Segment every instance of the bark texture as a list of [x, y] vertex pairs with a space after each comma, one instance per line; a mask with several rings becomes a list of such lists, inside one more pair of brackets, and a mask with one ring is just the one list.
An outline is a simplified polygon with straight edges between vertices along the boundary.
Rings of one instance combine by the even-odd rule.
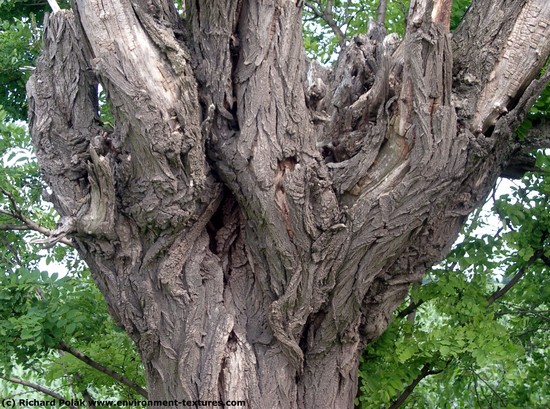
[[[186, 1], [184, 17], [179, 16], [169, 0], [76, 0], [73, 11], [60, 11], [47, 17], [43, 53], [29, 83], [31, 131], [42, 171], [62, 220], [61, 229], [74, 238], [116, 320], [136, 342], [146, 368], [149, 399], [246, 400], [250, 408], [351, 408], [356, 393], [358, 358], [364, 345], [383, 332], [411, 283], [419, 282], [427, 269], [446, 255], [467, 215], [480, 205], [518, 147], [513, 132], [548, 79], [536, 79], [550, 52], [550, 5], [544, 0], [474, 1], [458, 31], [449, 34], [450, 0], [412, 0], [405, 37], [386, 36], [383, 28], [373, 22], [367, 34], [348, 43], [331, 71], [306, 60], [301, 37], [301, 1], [279, 0]], [[105, 89], [115, 118], [114, 130], [105, 128], [98, 119], [97, 83]]]

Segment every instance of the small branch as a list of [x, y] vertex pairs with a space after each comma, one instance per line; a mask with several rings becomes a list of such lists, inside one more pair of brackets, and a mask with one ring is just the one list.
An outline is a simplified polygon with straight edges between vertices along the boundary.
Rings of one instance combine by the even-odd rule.
[[58, 348], [62, 351], [67, 352], [88, 365], [129, 387], [147, 399], [148, 398], [148, 394], [146, 390], [133, 381], [128, 379], [114, 371], [106, 367], [84, 354], [72, 347], [68, 345], [61, 341]]
[[323, 14], [317, 6], [311, 1], [305, 1], [304, 4], [312, 11], [313, 15], [317, 18], [322, 18]]
[[[70, 399], [67, 399], [50, 389], [37, 384], [20, 379], [16, 378], [8, 378], [0, 375], [0, 379], [13, 383], [22, 385], [28, 387], [44, 394], [58, 400], [68, 401]], [[75, 406], [69, 405], [65, 405], [72, 409], [77, 409]]]
[[470, 369], [470, 370], [474, 376], [474, 379], [477, 378], [480, 380], [490, 389], [494, 396], [495, 396], [500, 400], [504, 407], [506, 407], [507, 406], [505, 401], [504, 400], [492, 386], [487, 382], [476, 372], [472, 369]]
[[5, 237], [0, 237], [0, 242], [8, 251], [12, 259], [8, 261], [5, 257], [6, 256], [2, 256], [1, 260], [6, 263], [13, 267], [14, 263], [14, 261], [20, 265], [24, 264], [23, 263], [17, 250], [13, 245], [13, 243], [6, 240]]
[[[7, 231], [26, 230], [30, 230], [30, 228], [29, 227], [24, 225], [8, 224], [2, 224], [4, 225], [0, 225], [0, 231]], [[0, 212], [1, 213], [3, 214], [3, 212]]]
[[385, 24], [387, 7], [387, 0], [379, 0], [377, 12], [377, 16], [378, 16], [377, 20], [378, 24], [382, 26]]
[[[88, 408], [92, 409], [96, 409], [96, 407], [94, 403], [94, 401], [87, 387], [82, 387], [80, 391], [83, 397], [87, 404]], [[82, 381], [82, 376], [78, 373], [76, 373], [72, 375], [73, 383], [73, 388], [74, 388], [79, 385]]]
[[474, 371], [472, 369], [471, 371], [474, 376], [473, 375], [474, 390], [478, 407], [482, 407], [480, 398], [478, 390], [478, 384], [476, 375]]
[[[40, 233], [49, 238], [54, 238], [54, 244], [58, 242], [62, 243], [70, 247], [75, 247], [72, 241], [63, 236], [55, 238], [56, 232], [42, 226], [25, 216], [19, 207], [12, 193], [0, 187], [0, 190], [8, 199], [11, 205], [12, 210], [8, 211], [0, 209], [0, 213], [18, 220], [23, 223], [23, 226], [19, 225], [5, 224], [7, 225], [0, 225], [0, 230], [31, 230]], [[9, 229], [9, 225], [14, 228]]]
[[396, 409], [400, 407], [410, 395], [421, 381], [428, 376], [437, 374], [442, 372], [442, 370], [436, 370], [434, 371], [430, 370], [430, 364], [426, 363], [422, 368], [420, 373], [395, 401], [391, 405], [388, 409]]
[[348, 25], [351, 20], [351, 19], [349, 11], [350, 11], [351, 0], [347, 0], [345, 8], [343, 21]]
[[511, 311], [500, 311], [496, 313], [495, 312], [495, 316], [511, 315], [531, 315], [535, 317], [546, 321], [550, 321], [550, 317], [545, 316], [542, 314], [546, 314], [550, 313], [550, 310], [515, 310]]
[[538, 249], [531, 257], [518, 271], [506, 285], [502, 288], [494, 292], [488, 299], [487, 306], [489, 306], [492, 304], [498, 299], [502, 297], [515, 286], [520, 279], [525, 273], [528, 267], [530, 267], [543, 253], [542, 249]]
[[343, 48], [346, 42], [346, 37], [345, 35], [335, 21], [333, 17], [332, 6], [332, 2], [327, 2], [329, 3], [326, 8], [322, 10], [315, 5], [312, 1], [306, 1], [304, 4], [311, 10], [315, 17], [319, 18], [324, 20], [331, 29], [338, 40], [339, 45]]
[[424, 302], [424, 300], [420, 300], [417, 302], [412, 302], [402, 311], [397, 315], [397, 318], [401, 319], [406, 317], [410, 314], [416, 311], [418, 307], [420, 307]]
[[92, 397], [87, 388], [84, 388], [84, 390], [82, 392], [84, 399], [87, 403], [88, 408], [92, 409], [96, 409], [96, 406], [94, 405], [94, 401]]

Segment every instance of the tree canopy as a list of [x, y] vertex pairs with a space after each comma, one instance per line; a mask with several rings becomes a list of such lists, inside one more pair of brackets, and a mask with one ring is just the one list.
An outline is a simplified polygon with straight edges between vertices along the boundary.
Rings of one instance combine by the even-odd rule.
[[[359, 371], [360, 383], [356, 403], [359, 408], [419, 408], [472, 407], [545, 408], [550, 405], [550, 281], [550, 157], [547, 151], [539, 150], [536, 154], [519, 158], [516, 172], [510, 170], [511, 190], [499, 196], [494, 192], [490, 200], [491, 211], [479, 211], [470, 218], [461, 238], [445, 261], [430, 271], [419, 285], [411, 286], [407, 300], [395, 313], [393, 322], [383, 335], [365, 349]], [[81, 396], [85, 399], [136, 397], [146, 396], [143, 368], [134, 346], [125, 333], [113, 323], [104, 300], [90, 277], [89, 271], [73, 250], [71, 242], [64, 238], [53, 244], [43, 239], [54, 235], [59, 221], [52, 207], [47, 202], [48, 192], [40, 177], [26, 123], [27, 105], [25, 86], [41, 47], [42, 22], [48, 2], [0, 1], [0, 167], [0, 390], [3, 397], [22, 396], [27, 393], [45, 393], [51, 396]], [[388, 32], [403, 36], [409, 1], [354, 1], [310, 0], [304, 4], [304, 38], [308, 55], [324, 64], [333, 64], [336, 52], [356, 36], [366, 33], [368, 19], [385, 21]], [[517, 132], [518, 143], [547, 138], [550, 109], [550, 91], [547, 87]], [[451, 27], [456, 29], [470, 1], [453, 1]], [[100, 104], [104, 122], [109, 120], [109, 107], [104, 99]]]

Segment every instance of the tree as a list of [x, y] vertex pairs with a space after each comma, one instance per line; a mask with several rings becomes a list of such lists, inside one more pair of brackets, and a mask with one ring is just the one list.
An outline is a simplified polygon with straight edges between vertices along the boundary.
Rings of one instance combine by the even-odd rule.
[[[545, 135], [518, 140], [514, 132], [546, 85], [550, 74], [540, 74], [550, 51], [550, 6], [541, 0], [473, 2], [457, 30], [450, 34], [451, 1], [411, 1], [404, 37], [384, 34], [385, 0], [379, 3], [379, 19], [370, 23], [369, 34], [341, 44], [341, 54], [331, 72], [305, 59], [301, 36], [302, 2], [185, 2], [182, 17], [170, 1], [75, 1], [74, 12], [62, 10], [47, 17], [43, 53], [28, 84], [31, 132], [42, 174], [51, 189], [49, 197], [63, 220], [49, 241], [70, 240], [88, 265], [114, 317], [135, 342], [145, 366], [149, 399], [247, 400], [249, 407], [331, 408], [351, 406], [357, 389], [357, 369], [362, 347], [384, 332], [396, 307], [431, 266], [447, 254], [467, 216], [483, 202], [502, 172], [521, 172], [534, 164], [527, 154], [549, 143]], [[98, 116], [98, 82], [106, 92], [114, 120], [114, 128], [104, 127]], [[539, 136], [543, 123], [531, 133]]]

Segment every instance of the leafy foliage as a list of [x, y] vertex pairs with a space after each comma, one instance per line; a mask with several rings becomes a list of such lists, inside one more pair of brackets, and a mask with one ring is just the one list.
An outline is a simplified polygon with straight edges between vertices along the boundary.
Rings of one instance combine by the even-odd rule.
[[124, 332], [115, 326], [109, 316], [104, 300], [85, 270], [81, 269], [77, 274], [60, 277], [55, 273], [51, 274], [37, 269], [3, 276], [0, 295], [2, 302], [0, 310], [0, 342], [6, 346], [5, 353], [0, 359], [0, 367], [4, 373], [11, 373], [16, 367], [31, 376], [40, 376], [42, 385], [53, 385], [64, 379], [67, 385], [81, 384], [82, 388], [89, 388], [96, 392], [109, 390], [109, 395], [136, 397], [136, 393], [67, 353], [63, 352], [60, 345], [66, 342], [86, 355], [131, 379], [143, 384], [144, 380], [140, 361], [131, 343]]

